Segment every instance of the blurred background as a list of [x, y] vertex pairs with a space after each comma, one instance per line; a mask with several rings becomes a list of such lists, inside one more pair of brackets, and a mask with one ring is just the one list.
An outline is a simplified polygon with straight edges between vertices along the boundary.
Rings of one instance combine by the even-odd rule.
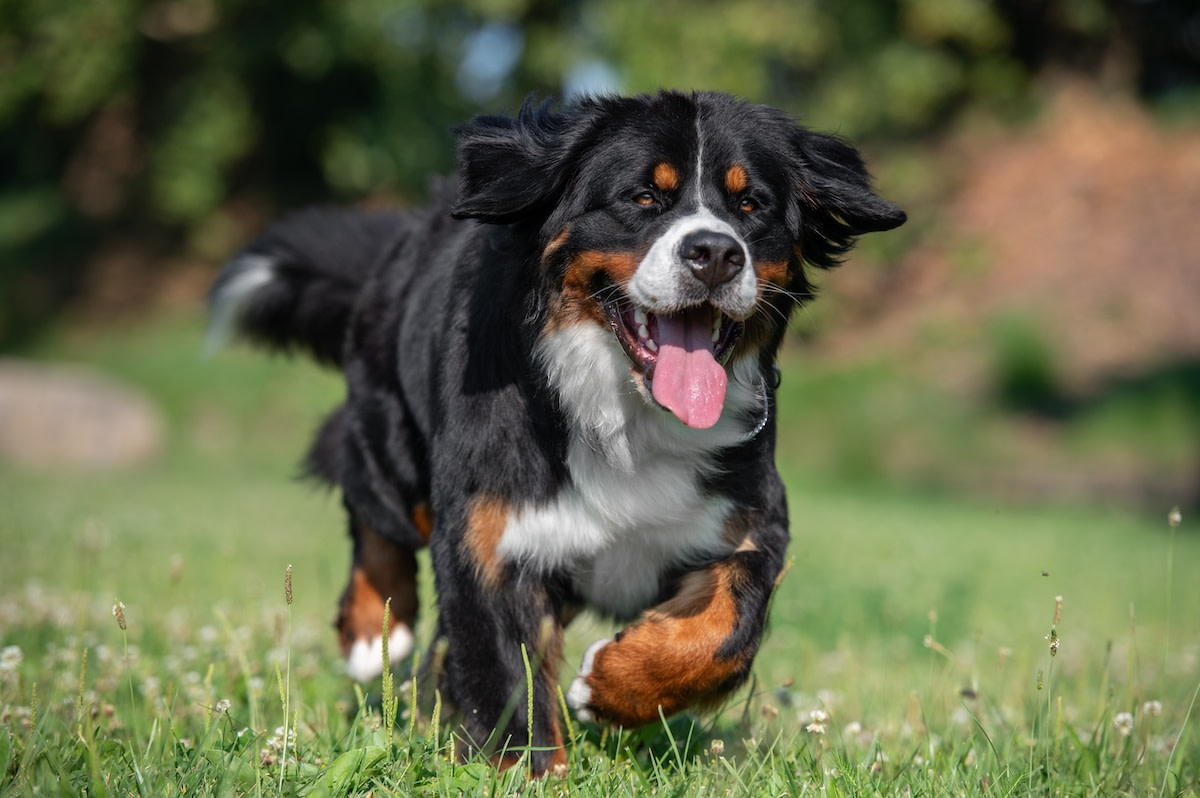
[[1008, 502], [1063, 502], [1150, 508], [1200, 505], [1200, 8], [1194, 0], [751, 0], [743, 2], [599, 0], [105, 0], [0, 0], [0, 462], [0, 470], [152, 468], [183, 461], [230, 467], [265, 450], [295, 460], [321, 414], [341, 391], [332, 376], [243, 361], [239, 353], [203, 360], [203, 295], [222, 261], [280, 212], [316, 201], [402, 206], [421, 202], [431, 175], [453, 170], [453, 125], [479, 112], [514, 110], [528, 93], [560, 97], [586, 92], [715, 88], [782, 107], [811, 127], [847, 135], [864, 149], [881, 193], [907, 209], [911, 221], [896, 233], [867, 238], [844, 267], [822, 278], [822, 299], [798, 314], [784, 357], [780, 461], [790, 474], [848, 484], [873, 483]]

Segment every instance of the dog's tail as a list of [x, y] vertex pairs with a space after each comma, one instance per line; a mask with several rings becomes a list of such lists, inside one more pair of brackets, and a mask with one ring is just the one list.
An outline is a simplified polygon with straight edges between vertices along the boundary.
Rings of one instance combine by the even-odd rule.
[[210, 314], [207, 347], [210, 352], [222, 346], [231, 338], [239, 335], [277, 351], [304, 350], [323, 363], [340, 366], [349, 320], [360, 290], [374, 267], [392, 255], [401, 237], [401, 221], [397, 213], [311, 207], [293, 214], [278, 222], [234, 257], [217, 277], [209, 296]]

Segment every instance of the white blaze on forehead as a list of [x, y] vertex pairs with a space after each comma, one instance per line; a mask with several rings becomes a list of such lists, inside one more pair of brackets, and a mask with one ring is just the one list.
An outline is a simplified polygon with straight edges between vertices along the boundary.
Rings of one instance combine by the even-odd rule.
[[[700, 108], [695, 117], [696, 142], [696, 159], [693, 180], [693, 193], [696, 209], [673, 223], [651, 247], [639, 265], [626, 290], [633, 302], [642, 309], [658, 313], [672, 313], [706, 302], [716, 305], [726, 314], [740, 321], [752, 314], [757, 300], [757, 285], [753, 261], [746, 243], [729, 222], [719, 217], [704, 203], [705, 167], [704, 154], [705, 150]], [[682, 257], [682, 244], [687, 235], [702, 231], [709, 231], [730, 236], [741, 244], [746, 253], [746, 264], [736, 278], [711, 290], [694, 278], [689, 265]]]

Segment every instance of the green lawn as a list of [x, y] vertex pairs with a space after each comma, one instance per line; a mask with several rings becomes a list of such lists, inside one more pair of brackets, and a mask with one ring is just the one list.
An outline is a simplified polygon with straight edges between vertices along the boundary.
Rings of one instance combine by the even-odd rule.
[[[310, 431], [341, 393], [337, 380], [308, 365], [234, 349], [207, 360], [199, 354], [199, 323], [189, 318], [97, 336], [75, 333], [48, 342], [35, 355], [92, 362], [142, 387], [160, 401], [168, 417], [169, 448], [153, 467], [112, 475], [0, 471], [0, 794], [275, 794], [438, 794], [508, 794], [521, 786], [521, 775], [452, 761], [446, 743], [454, 728], [446, 718], [411, 717], [402, 685], [399, 722], [391, 736], [380, 725], [378, 685], [364, 699], [339, 674], [331, 622], [349, 556], [338, 498], [291, 478]], [[532, 794], [811, 795], [1152, 795], [1200, 793], [1200, 742], [1192, 705], [1200, 680], [1200, 540], [1189, 517], [1172, 533], [1166, 510], [1142, 514], [1083, 507], [1018, 507], [819, 481], [789, 442], [803, 440], [804, 406], [791, 406], [780, 459], [791, 488], [793, 564], [774, 601], [771, 632], [755, 665], [755, 682], [716, 717], [674, 719], [670, 725], [622, 734], [574, 725], [569, 775], [533, 784]], [[588, 643], [609, 629], [586, 616], [570, 628], [566, 675]], [[284, 601], [284, 573], [292, 565], [294, 604]], [[114, 600], [124, 603], [125, 632], [112, 615]], [[284, 726], [296, 734], [280, 751]]]

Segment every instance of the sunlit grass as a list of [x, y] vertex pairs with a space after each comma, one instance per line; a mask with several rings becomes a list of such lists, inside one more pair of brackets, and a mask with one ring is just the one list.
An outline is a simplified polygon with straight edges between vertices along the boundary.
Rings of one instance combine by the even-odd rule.
[[[0, 793], [139, 794], [508, 794], [524, 784], [519, 768], [502, 774], [482, 763], [459, 764], [453, 754], [453, 716], [414, 717], [402, 672], [395, 684], [400, 715], [391, 734], [382, 722], [378, 683], [360, 693], [340, 674], [331, 620], [350, 556], [337, 497], [290, 478], [310, 430], [340, 393], [336, 381], [306, 366], [235, 351], [205, 362], [192, 347], [194, 328], [182, 325], [114, 339], [58, 342], [52, 352], [100, 363], [162, 398], [170, 419], [170, 449], [160, 462], [139, 471], [115, 474], [0, 472]], [[525, 788], [530, 794], [635, 795], [947, 795], [1174, 795], [1200, 792], [1200, 739], [1193, 702], [1200, 679], [1200, 541], [1188, 517], [1172, 530], [1166, 515], [1081, 507], [1020, 508], [816, 481], [809, 470], [789, 466], [793, 565], [774, 600], [772, 625], [749, 684], [718, 714], [618, 734], [571, 722], [569, 773]], [[612, 629], [585, 615], [569, 630], [564, 682], [588, 643]], [[432, 612], [426, 608], [417, 629], [420, 642], [430, 643]], [[425, 607], [431, 607], [428, 561], [423, 560]], [[289, 605], [283, 583], [290, 565], [294, 596]], [[793, 425], [804, 424], [804, 407], [790, 407]], [[113, 615], [116, 601], [123, 605], [124, 630]]]

